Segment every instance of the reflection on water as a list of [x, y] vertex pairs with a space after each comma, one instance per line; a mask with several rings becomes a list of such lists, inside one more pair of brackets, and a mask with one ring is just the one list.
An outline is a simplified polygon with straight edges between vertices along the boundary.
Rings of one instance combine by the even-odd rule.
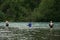
[[21, 29], [19, 33], [20, 35], [17, 36], [16, 40], [18, 39], [19, 40], [51, 40], [49, 39], [55, 40], [59, 40], [60, 38], [60, 36], [54, 36], [55, 34], [60, 35], [60, 31], [59, 33], [60, 30], [53, 30], [52, 36], [50, 38], [50, 33], [49, 29], [43, 29], [38, 28], [34, 29]]
[[[13, 29], [9, 28], [9, 30], [13, 32], [12, 35], [9, 35], [13, 37], [11, 37], [10, 38], [14, 38], [12, 40], [60, 40], [60, 30], [56, 29], [58, 30], [54, 29], [53, 29], [51, 33], [50, 30], [51, 29], [39, 28], [35, 28], [23, 29], [19, 29], [11, 28]], [[12, 39], [8, 39], [9, 37], [7, 37], [6, 34], [5, 35], [6, 37], [5, 38], [3, 34], [3, 37], [1, 37], [1, 34], [0, 35], [0, 40], [10, 40]], [[2, 31], [0, 31], [0, 33], [3, 32], [1, 33], [6, 33], [8, 32], [3, 31], [5, 32]], [[10, 32], [9, 31], [9, 33], [10, 33]]]

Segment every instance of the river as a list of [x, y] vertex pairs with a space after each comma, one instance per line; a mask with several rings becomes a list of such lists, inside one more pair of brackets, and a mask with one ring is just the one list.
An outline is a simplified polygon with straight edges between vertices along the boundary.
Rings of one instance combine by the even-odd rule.
[[[24, 28], [29, 28], [27, 25], [30, 23], [28, 22], [9, 22], [9, 27], [13, 27]], [[30, 22], [32, 23], [32, 27], [30, 28], [49, 28], [49, 22]], [[55, 29], [59, 29], [60, 27], [60, 22], [54, 22], [54, 27]], [[5, 22], [0, 22], [0, 26], [5, 26]]]

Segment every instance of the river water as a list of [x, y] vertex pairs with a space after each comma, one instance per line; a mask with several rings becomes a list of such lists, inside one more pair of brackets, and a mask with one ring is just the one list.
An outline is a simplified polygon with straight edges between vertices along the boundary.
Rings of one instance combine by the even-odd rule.
[[[54, 22], [54, 29], [59, 29], [59, 30], [54, 30], [52, 34], [55, 35], [59, 35], [57, 36], [52, 36], [48, 35], [50, 34], [49, 27], [50, 29], [49, 24], [49, 22], [32, 22], [32, 27], [31, 28], [28, 26], [26, 26], [30, 23], [28, 22], [9, 22], [9, 27], [16, 27], [20, 29], [18, 32], [20, 32], [17, 34], [21, 34], [17, 36], [14, 40], [60, 40], [60, 27], [60, 22]], [[0, 22], [0, 27], [3, 26], [5, 27], [5, 22]]]
[[[24, 28], [22, 29], [27, 28], [29, 27], [27, 25], [30, 23], [28, 22], [9, 22], [9, 27], [13, 27]], [[32, 22], [32, 28], [49, 28], [49, 22]], [[54, 22], [54, 27], [55, 29], [59, 29], [60, 27], [60, 22]], [[4, 22], [0, 22], [0, 26], [5, 26], [5, 23]]]

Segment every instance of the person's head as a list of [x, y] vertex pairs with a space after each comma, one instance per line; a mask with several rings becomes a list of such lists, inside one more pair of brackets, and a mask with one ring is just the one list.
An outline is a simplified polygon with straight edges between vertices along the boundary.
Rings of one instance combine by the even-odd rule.
[[49, 22], [52, 23], [52, 21]]
[[8, 20], [6, 20], [6, 23], [8, 23]]

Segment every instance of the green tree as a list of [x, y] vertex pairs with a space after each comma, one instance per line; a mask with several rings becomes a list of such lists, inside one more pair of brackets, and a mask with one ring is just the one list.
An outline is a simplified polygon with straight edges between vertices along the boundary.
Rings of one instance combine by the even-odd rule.
[[5, 19], [5, 14], [4, 13], [0, 11], [0, 21], [6, 20]]

